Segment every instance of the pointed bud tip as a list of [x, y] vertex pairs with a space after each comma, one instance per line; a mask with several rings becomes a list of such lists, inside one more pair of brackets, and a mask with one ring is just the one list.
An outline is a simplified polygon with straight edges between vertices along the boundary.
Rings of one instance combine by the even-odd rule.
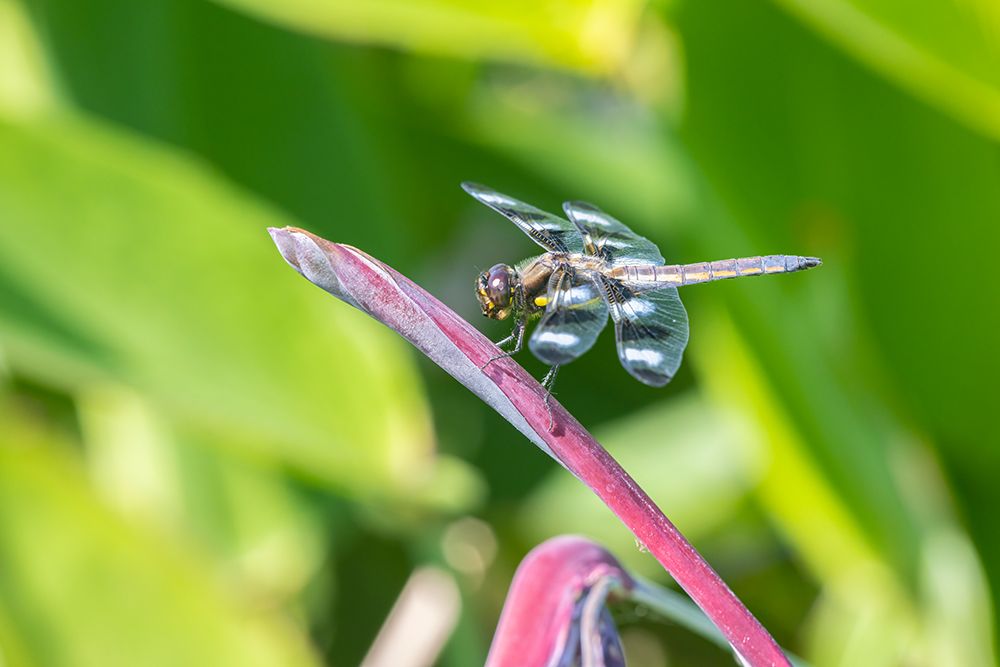
[[267, 227], [268, 232], [272, 238], [277, 243], [279, 239], [288, 237], [291, 233], [304, 230], [290, 226], [286, 226], [284, 227]]
[[297, 233], [301, 234], [304, 230], [294, 227], [287, 226], [282, 228], [268, 227], [267, 230], [280, 253], [287, 263], [301, 273], [300, 256], [300, 249], [298, 239], [295, 238]]

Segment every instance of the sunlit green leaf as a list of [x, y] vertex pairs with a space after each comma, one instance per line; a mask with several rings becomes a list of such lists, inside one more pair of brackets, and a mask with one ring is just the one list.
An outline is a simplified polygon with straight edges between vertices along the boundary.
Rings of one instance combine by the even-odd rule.
[[949, 112], [962, 122], [996, 140], [1000, 139], [1000, 6], [993, 0], [942, 0], [918, 2], [900, 2], [896, 0], [775, 0], [781, 5], [852, 55], [929, 102]]
[[257, 465], [238, 455], [238, 444], [230, 442], [203, 443], [195, 436], [178, 431], [136, 393], [114, 385], [88, 387], [77, 399], [87, 470], [96, 492], [120, 512], [180, 542], [191, 543], [212, 556], [220, 572], [257, 590], [256, 596], [280, 601], [298, 593], [321, 566], [325, 553], [324, 516], [302, 496], [284, 475], [268, 466]]
[[[735, 244], [793, 245], [824, 257], [824, 267], [807, 280], [720, 288], [716, 293], [729, 304], [732, 320], [757, 358], [756, 368], [736, 376], [742, 387], [728, 386], [729, 397], [757, 416], [763, 413], [749, 387], [765, 382], [769, 402], [778, 400], [801, 450], [783, 475], [797, 492], [769, 485], [775, 517], [797, 517], [802, 552], [821, 554], [823, 539], [840, 533], [840, 544], [873, 545], [897, 583], [850, 590], [906, 590], [907, 613], [895, 615], [896, 639], [905, 643], [910, 620], [921, 615], [920, 555], [933, 536], [933, 520], [954, 511], [940, 478], [962, 469], [962, 481], [951, 486], [993, 581], [997, 581], [997, 534], [982, 507], [995, 505], [996, 448], [987, 444], [994, 429], [986, 391], [1000, 371], [994, 351], [998, 312], [990, 265], [1000, 211], [995, 143], [893, 88], [767, 4], [690, 3], [677, 19], [687, 47], [690, 88], [683, 137], [732, 216], [716, 209], [696, 241], [714, 255]], [[810, 534], [804, 495], [826, 496], [820, 507], [838, 506], [849, 511], [832, 522], [852, 530]], [[715, 341], [704, 349], [707, 380], [722, 388], [728, 345]], [[930, 278], [931, 266], [959, 257], [958, 281]], [[798, 463], [817, 466], [831, 488], [798, 474]], [[924, 459], [928, 473], [914, 482], [904, 471]], [[733, 53], [740, 53], [741, 77], [732, 77]], [[865, 561], [858, 552], [842, 560], [860, 568]]]
[[44, 55], [25, 11], [17, 0], [0, 0], [0, 60], [4, 65], [0, 70], [0, 107], [9, 113], [23, 114], [53, 107], [55, 97]]
[[431, 53], [476, 58], [493, 58], [558, 66], [592, 72], [610, 72], [621, 64], [631, 48], [637, 21], [644, 4], [643, 0], [519, 0], [497, 3], [468, 0], [369, 0], [363, 2], [324, 2], [317, 0], [293, 0], [277, 3], [260, 0], [217, 0], [225, 4], [308, 32], [351, 41], [388, 45]]
[[[411, 494], [438, 483], [431, 430], [417, 380], [402, 344], [349, 308], [327, 302], [296, 280], [273, 249], [265, 229], [287, 221], [225, 185], [204, 167], [81, 121], [56, 120], [0, 127], [0, 277], [5, 285], [0, 310], [5, 325], [4, 340], [16, 369], [68, 389], [108, 377], [145, 391], [186, 422], [263, 457], [291, 465], [308, 476], [364, 495]], [[453, 482], [435, 490], [440, 502], [462, 504], [473, 487], [464, 468], [446, 467]]]
[[3, 415], [4, 428], [0, 436], [0, 592], [0, 647], [14, 646], [17, 650], [3, 656], [17, 664], [92, 666], [207, 664], [276, 665], [306, 665], [317, 664], [299, 632], [276, 612], [248, 606], [248, 601], [227, 593], [187, 555], [131, 525], [105, 508], [90, 492], [76, 463], [66, 455], [63, 445], [26, 426], [8, 408]]
[[656, 230], [691, 216], [697, 204], [690, 186], [688, 168], [676, 151], [666, 150], [656, 141], [661, 131], [658, 120], [641, 107], [624, 99], [605, 99], [602, 104], [594, 104], [594, 91], [549, 75], [538, 75], [528, 80], [500, 81], [480, 87], [467, 112], [467, 123], [460, 127], [471, 140], [501, 154], [556, 183], [564, 199], [586, 199], [599, 204], [643, 231]]
[[[696, 247], [701, 255], [683, 256], [668, 252], [671, 261], [691, 261], [753, 254], [778, 245], [756, 246], [736, 220], [721, 208], [685, 148], [669, 129], [625, 121], [620, 110], [615, 123], [585, 107], [573, 112], [561, 106], [533, 110], [530, 123], [525, 121], [525, 111], [504, 103], [502, 93], [493, 105], [483, 104], [481, 132], [487, 137], [492, 127], [502, 139], [492, 139], [496, 146], [518, 160], [531, 160], [531, 167], [549, 179], [581, 183], [598, 193], [607, 188], [607, 198], [620, 200], [624, 218], [639, 229], [651, 229], [649, 236], [671, 251], [671, 239]], [[881, 526], [876, 532], [897, 549], [904, 543], [895, 536], [906, 534], [912, 521], [893, 493], [885, 461], [877, 462], [878, 450], [870, 444], [875, 432], [859, 418], [847, 419], [832, 407], [848, 399], [841, 387], [824, 380], [829, 374], [815, 370], [816, 384], [808, 397], [823, 395], [816, 408], [829, 429], [850, 429], [857, 444], [838, 445], [839, 458], [825, 457], [822, 465], [839, 480], [847, 497], [864, 494], [880, 500], [851, 499], [858, 510], [855, 520]], [[684, 293], [684, 300], [697, 308], [700, 300], [709, 299], [718, 305], [736, 290], [754, 304], [756, 319], [739, 320], [742, 325], [767, 328], [749, 342], [756, 354], [770, 355], [774, 368], [781, 369], [780, 399], [794, 403], [801, 400], [790, 388], [806, 364], [816, 367], [823, 365], [803, 330], [809, 319], [778, 324], [779, 312], [798, 312], [795, 299], [781, 294], [782, 284], [786, 288], [798, 281], [798, 303], [815, 303], [812, 295], [823, 288], [824, 276], [749, 285], [720, 284], [712, 287], [714, 298], [704, 290], [693, 289]], [[610, 175], [605, 183], [598, 184], [603, 173], [591, 156], [614, 153], [605, 143], [616, 139], [631, 159], [614, 168], [606, 166]], [[712, 325], [692, 318], [692, 354], [704, 346], [711, 351]], [[859, 487], [848, 482], [862, 473], [871, 481]], [[536, 128], [535, 142], [516, 139], [531, 134], [531, 127]], [[596, 201], [613, 210], [613, 206], [595, 194]], [[826, 304], [830, 310], [839, 302], [829, 299]], [[886, 529], [894, 531], [894, 539], [886, 539]], [[537, 147], [545, 138], [546, 153]], [[772, 313], [772, 319], [762, 318], [763, 313]], [[823, 268], [827, 275], [836, 268]], [[860, 437], [870, 439], [863, 445]]]
[[[23, 118], [69, 104], [108, 125], [53, 119], [20, 126], [0, 125], [0, 369], [38, 418], [81, 433], [80, 464], [98, 496], [166, 552], [197, 550], [205, 568], [266, 607], [292, 605], [331, 664], [358, 664], [416, 561], [442, 548], [426, 505], [454, 507], [477, 493], [477, 479], [455, 458], [433, 458], [425, 399], [444, 448], [474, 460], [491, 482], [483, 517], [497, 534], [498, 557], [481, 582], [467, 586], [459, 650], [442, 655], [440, 665], [481, 664], [513, 563], [541, 536], [574, 530], [599, 536], [640, 567], [651, 562], [602, 509], [563, 490], [560, 472], [432, 367], [416, 382], [406, 353], [389, 337], [302, 283], [278, 260], [259, 227], [292, 222], [375, 253], [474, 317], [471, 275], [497, 261], [516, 261], [534, 249], [529, 238], [461, 194], [457, 182], [475, 179], [552, 210], [570, 197], [593, 201], [660, 244], [671, 262], [769, 252], [803, 252], [824, 257], [823, 268], [800, 276], [686, 288], [693, 333], [681, 373], [665, 391], [641, 387], [620, 368], [610, 332], [559, 377], [557, 397], [603, 439], [783, 644], [822, 665], [991, 665], [1000, 611], [1000, 534], [994, 525], [1000, 453], [993, 419], [1000, 307], [993, 277], [1000, 216], [998, 5], [994, 0], [777, 0], [773, 2], [557, 0], [499, 3], [446, 0], [266, 3], [261, 0], [0, 0], [0, 113]], [[53, 615], [34, 588], [13, 599], [0, 590], [0, 651], [4, 665], [52, 664], [35, 649], [74, 633], [73, 617]], [[638, 630], [680, 664], [716, 664], [645, 616]], [[0, 507], [0, 517], [28, 517], [47, 488]], [[21, 632], [25, 612], [54, 620], [37, 635]], [[95, 560], [118, 544], [89, 526]], [[391, 495], [405, 503], [341, 503], [330, 490], [364, 500]], [[400, 468], [432, 476], [423, 486], [400, 479]], [[154, 599], [143, 612], [151, 618], [173, 607]], [[205, 237], [231, 240], [195, 253]], [[478, 320], [497, 339], [510, 329]], [[528, 353], [518, 361], [544, 373]]]

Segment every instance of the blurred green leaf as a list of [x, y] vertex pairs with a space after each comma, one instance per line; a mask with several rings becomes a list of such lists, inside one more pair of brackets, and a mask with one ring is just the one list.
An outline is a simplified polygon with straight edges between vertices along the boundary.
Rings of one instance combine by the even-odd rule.
[[[488, 507], [502, 555], [481, 589], [471, 589], [462, 632], [488, 637], [514, 562], [539, 534], [572, 528], [605, 534], [600, 512], [561, 492], [549, 463], [475, 405], [457, 384], [428, 367], [424, 387], [394, 340], [309, 290], [276, 258], [257, 228], [287, 222], [222, 182], [220, 175], [280, 208], [302, 226], [371, 251], [476, 316], [468, 276], [496, 261], [520, 259], [532, 242], [457, 191], [456, 182], [471, 177], [554, 211], [564, 198], [588, 198], [658, 242], [670, 260], [690, 261], [764, 252], [807, 252], [827, 260], [821, 270], [785, 279], [726, 282], [685, 291], [693, 336], [681, 374], [665, 392], [642, 387], [623, 372], [608, 334], [559, 381], [559, 398], [605, 435], [665, 510], [708, 551], [729, 582], [785, 644], [805, 650], [817, 665], [991, 665], [991, 588], [998, 590], [1000, 544], [994, 514], [1000, 456], [992, 420], [1000, 308], [992, 277], [999, 216], [997, 12], [993, 0], [910, 3], [887, 0], [781, 0], [777, 2], [554, 0], [486, 5], [447, 0], [351, 3], [170, 0], [0, 0], [0, 110], [23, 119], [63, 103], [204, 160], [205, 166], [89, 123], [57, 118], [0, 130], [0, 372], [13, 365], [15, 390], [52, 424], [82, 431], [83, 456], [96, 493], [174, 547], [197, 549], [209, 568], [263, 605], [296, 605], [315, 643], [335, 663], [360, 660], [412, 567], [440, 548], [440, 533], [425, 506], [455, 507], [479, 487], [462, 462], [436, 458], [434, 482], [415, 488], [397, 478], [396, 466], [423, 470], [433, 456], [422, 393], [428, 394], [443, 447], [474, 459], [491, 481]], [[38, 643], [20, 635], [17, 614], [0, 603], [0, 643], [7, 663], [28, 664]], [[702, 665], [683, 632], [655, 631], [673, 661]], [[607, 538], [639, 563], [649, 562], [609, 521]], [[331, 489], [364, 501], [388, 495], [414, 504], [340, 503]], [[229, 249], [192, 252], [204, 236], [232, 238]], [[724, 442], [720, 414], [741, 416], [739, 433]], [[481, 645], [443, 657], [440, 664], [465, 666]], [[36, 500], [17, 496], [27, 517]], [[381, 426], [350, 424], [358, 413]], [[303, 472], [322, 487], [299, 484]]]
[[501, 3], [479, 2], [475, 0], [367, 0], [363, 2], [323, 2], [319, 0], [289, 0], [280, 4], [261, 0], [217, 0], [224, 4], [308, 32], [351, 41], [380, 44], [444, 55], [511, 60], [602, 73], [615, 71], [629, 54], [644, 0], [510, 0]]
[[[505, 101], [502, 89], [495, 100], [488, 98], [476, 109], [484, 121], [476, 127], [486, 137], [493, 128], [499, 137], [516, 137], [536, 131], [535, 142], [494, 139], [494, 145], [518, 160], [531, 160], [531, 168], [547, 178], [561, 182], [578, 182], [619, 202], [622, 218], [639, 229], [650, 228], [649, 236], [659, 243], [671, 261], [693, 261], [779, 251], [797, 246], [806, 254], [825, 254], [802, 244], [810, 239], [791, 238], [773, 225], [752, 237], [723, 205], [673, 130], [661, 124], [639, 123], [620, 111], [609, 118], [583, 100], [576, 105], [561, 103], [527, 112]], [[736, 310], [740, 336], [747, 336], [753, 354], [766, 360], [767, 365], [755, 371], [771, 376], [776, 400], [786, 403], [788, 413], [809, 422], [792, 428], [813, 428], [813, 418], [824, 424], [816, 443], [799, 441], [795, 447], [817, 448], [821, 469], [836, 480], [838, 490], [850, 503], [854, 516], [871, 538], [881, 542], [900, 566], [915, 571], [914, 553], [903, 545], [917, 543], [911, 514], [901, 504], [878, 431], [885, 426], [860, 414], [840, 410], [855, 399], [849, 390], [830, 379], [829, 360], [818, 357], [814, 330], [832, 316], [811, 304], [825, 303], [832, 313], [847, 306], [824, 286], [837, 267], [823, 267], [824, 274], [752, 283], [721, 283], [712, 287], [712, 294], [695, 288], [682, 295], [693, 313], [704, 300], [729, 303]], [[701, 324], [692, 316], [692, 356], [703, 346], [710, 351], [711, 323]], [[603, 165], [594, 157], [611, 152], [610, 137], [632, 158], [614, 166]], [[809, 392], [794, 389], [804, 377], [815, 378]], [[788, 313], [808, 313], [808, 317], [784, 319]], [[779, 196], [780, 186], [774, 185], [767, 191]], [[728, 113], [724, 107], [712, 110], [723, 117]], [[566, 160], [546, 159], [551, 155], [566, 155]], [[725, 367], [715, 370], [728, 377]], [[536, 147], [545, 141], [546, 152]], [[757, 163], [752, 153], [745, 160]]]
[[[316, 665], [302, 635], [277, 613], [248, 606], [247, 601], [229, 597], [194, 562], [165, 543], [139, 531], [103, 507], [89, 491], [77, 465], [67, 456], [64, 444], [22, 423], [10, 409], [4, 409], [0, 448], [0, 642], [11, 665], [73, 665], [78, 666], [211, 664], [216, 665]], [[6, 646], [14, 646], [17, 650], [6, 654]]]
[[[994, 333], [1000, 326], [1000, 305], [991, 270], [1000, 214], [1000, 172], [995, 143], [886, 84], [767, 4], [729, 4], [709, 1], [687, 4], [677, 18], [688, 49], [689, 108], [681, 135], [731, 215], [719, 207], [697, 241], [712, 255], [737, 242], [772, 248], [796, 247], [824, 258], [824, 267], [806, 280], [765, 286], [736, 285], [718, 289], [760, 366], [742, 377], [770, 382], [814, 463], [883, 557], [917, 607], [921, 599], [920, 558], [932, 534], [927, 505], [947, 516], [953, 492], [991, 579], [995, 614], [1000, 545], [991, 508], [998, 503], [995, 475], [998, 460], [990, 390], [1000, 372]], [[923, 454], [925, 443], [932, 451], [930, 469], [954, 477], [950, 489], [932, 495], [927, 482], [912, 483], [902, 472]], [[740, 53], [741, 77], [732, 76], [734, 53]], [[793, 511], [802, 498], [792, 493], [783, 502]], [[706, 375], [718, 383], [725, 365]]]
[[60, 119], [20, 124], [0, 124], [0, 275], [21, 301], [0, 300], [3, 336], [17, 370], [69, 389], [105, 378], [117, 379], [148, 392], [172, 414], [225, 441], [240, 442], [245, 451], [293, 466], [300, 473], [363, 497], [416, 495], [433, 488], [433, 503], [460, 507], [478, 491], [468, 469], [451, 464], [439, 468], [428, 418], [415, 374], [401, 343], [361, 314], [329, 302], [303, 284], [274, 251], [264, 228], [289, 222], [217, 181], [209, 171], [171, 154], [77, 120]]
[[1000, 7], [995, 0], [943, 0], [919, 2], [900, 2], [896, 0], [774, 0], [780, 5], [861, 61], [908, 89], [919, 97], [951, 114], [960, 121], [995, 140], [1000, 140]]
[[528, 170], [543, 175], [556, 186], [564, 199], [581, 198], [596, 202], [639, 229], [661, 231], [665, 225], [690, 218], [698, 204], [689, 183], [688, 166], [679, 151], [665, 150], [657, 140], [661, 133], [660, 119], [626, 98], [603, 98], [599, 90], [544, 73], [528, 77], [493, 81], [478, 88], [466, 113], [466, 122], [459, 126], [471, 141], [508, 157]]
[[[653, 404], [641, 412], [602, 427], [596, 433], [598, 440], [625, 468], [690, 539], [697, 542], [729, 519], [756, 483], [764, 450], [743, 435], [745, 428], [739, 421], [716, 410], [701, 398], [678, 398], [669, 402]], [[563, 533], [583, 533], [615, 553], [629, 568], [649, 576], [662, 575], [662, 568], [636, 546], [634, 538], [599, 501], [593, 501], [591, 492], [560, 470], [554, 470], [543, 484], [521, 506], [520, 521], [530, 542], [534, 544]]]
[[[93, 0], [86, 6], [71, 0], [39, 0], [31, 2], [34, 18], [46, 40], [52, 66], [73, 104], [91, 114], [196, 154], [227, 177], [293, 216], [299, 225], [331, 239], [362, 247], [404, 271], [422, 265], [456, 224], [458, 208], [466, 202], [456, 184], [490, 157], [441, 134], [462, 107], [465, 88], [473, 83], [474, 65], [431, 57], [415, 59], [387, 50], [363, 49], [291, 31], [221, 5], [200, 0]], [[435, 104], [432, 110], [413, 98]]]
[[137, 393], [118, 386], [103, 385], [86, 388], [76, 400], [84, 445], [86, 466], [96, 492], [120, 512], [183, 543], [191, 543], [212, 556], [219, 571], [262, 599], [283, 602], [302, 591], [307, 581], [316, 574], [325, 556], [324, 524], [330, 513], [322, 513], [287, 479], [270, 467], [257, 465], [238, 455], [238, 445], [230, 442], [201, 443], [197, 437], [178, 432]]
[[[829, 587], [838, 603], [843, 590], [852, 596], [821, 626], [831, 633], [860, 633], [846, 656], [863, 654], [864, 647], [878, 645], [889, 665], [906, 651], [907, 636], [918, 627], [950, 657], [961, 655], [959, 635], [937, 623], [922, 604], [923, 584], [917, 581], [922, 551], [930, 538], [923, 510], [913, 506], [913, 489], [903, 487], [897, 467], [914, 456], [911, 443], [893, 446], [906, 428], [881, 409], [884, 387], [864, 385], [877, 377], [863, 327], [844, 288], [845, 237], [829, 227], [841, 221], [818, 218], [812, 230], [798, 228], [781, 209], [749, 220], [734, 216], [670, 130], [631, 123], [625, 129], [614, 126], [625, 114], [603, 117], [583, 103], [571, 109], [561, 104], [530, 110], [532, 119], [515, 132], [500, 132], [494, 145], [553, 181], [586, 183], [600, 191], [601, 167], [585, 156], [607, 154], [602, 142], [626, 130], [644, 136], [627, 145], [632, 166], [644, 164], [631, 179], [622, 178], [606, 196], [621, 200], [620, 207], [636, 215], [636, 228], [647, 225], [673, 231], [691, 247], [685, 256], [674, 252], [677, 262], [792, 249], [828, 258], [822, 272], [797, 280], [720, 284], [709, 292], [696, 290], [683, 294], [693, 313], [689, 361], [710, 388], [719, 406], [740, 411], [751, 426], [742, 437], [764, 447], [757, 497], [821, 585]], [[760, 138], [760, 145], [739, 153], [732, 148], [756, 134], [724, 139], [737, 99], [713, 104], [710, 115], [693, 110], [691, 124], [711, 137], [693, 136], [696, 150], [705, 143], [726, 148], [718, 153], [746, 167], [736, 191], [749, 193], [749, 202], [782, 201], [791, 190], [787, 184], [810, 179], [809, 165], [799, 167], [803, 175], [781, 174], [783, 182], [761, 167], [781, 124], [795, 136], [805, 131], [786, 118], [767, 119], [772, 135]], [[547, 513], [609, 541], [597, 518], [583, 519], [587, 508], [544, 489], [525, 512], [530, 536], [545, 531]], [[527, 114], [516, 106], [505, 105], [502, 93], [493, 104], [483, 104], [482, 135], [489, 137], [489, 128], [515, 128]], [[687, 196], [668, 199], [657, 208], [670, 213], [645, 222], [646, 183], [667, 183]], [[703, 74], [697, 81], [736, 96], [730, 76], [707, 79]], [[853, 624], [861, 618], [879, 618], [880, 637]], [[717, 155], [698, 151], [711, 177], [718, 173]], [[721, 302], [729, 305], [732, 320], [712, 316]], [[628, 468], [642, 471], [656, 466], [649, 461], [626, 463]], [[970, 604], [961, 612], [982, 622], [981, 610]], [[511, 139], [541, 128], [534, 143]], [[977, 634], [972, 654], [981, 655], [985, 634]], [[731, 26], [740, 32], [753, 23], [744, 18]], [[781, 48], [808, 48], [791, 38]], [[775, 101], [808, 99], [804, 95], [776, 97]], [[560, 165], [548, 155], [574, 156]], [[628, 173], [628, 166], [618, 165], [613, 174]], [[676, 499], [664, 505], [673, 517]], [[761, 66], [762, 76], [775, 69]], [[708, 119], [719, 126], [708, 131]], [[738, 200], [741, 215], [748, 209]], [[655, 161], [640, 160], [648, 153]]]
[[32, 28], [30, 20], [21, 4], [16, 0], [0, 0], [0, 60], [4, 65], [0, 70], [0, 108], [8, 113], [19, 114], [35, 113], [54, 106], [56, 96], [53, 90], [44, 53]]

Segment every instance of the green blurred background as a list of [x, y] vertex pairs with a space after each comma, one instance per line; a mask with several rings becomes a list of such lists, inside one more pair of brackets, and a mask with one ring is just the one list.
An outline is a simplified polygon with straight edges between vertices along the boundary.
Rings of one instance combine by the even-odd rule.
[[[1000, 452], [997, 434], [1000, 304], [994, 269], [1000, 234], [1000, 9], [995, 0], [515, 0], [220, 1], [0, 0], [0, 665], [353, 665], [361, 663], [402, 591], [429, 610], [382, 633], [380, 647], [446, 640], [436, 665], [481, 665], [514, 567], [527, 550], [550, 535], [576, 531], [600, 540], [637, 571], [667, 584], [668, 578], [596, 499], [474, 397], [388, 331], [303, 281], [279, 258], [264, 227], [292, 224], [362, 248], [418, 281], [496, 339], [507, 330], [479, 317], [471, 286], [477, 270], [536, 252], [529, 239], [457, 188], [468, 178], [554, 211], [565, 198], [592, 200], [659, 244], [670, 261], [687, 262], [775, 252], [822, 256], [823, 269], [799, 275], [688, 288], [692, 336], [683, 370], [666, 390], [642, 387], [619, 367], [610, 335], [561, 375], [556, 394], [635, 476], [783, 645], [817, 665], [989, 665], [995, 662], [1000, 581]], [[728, 664], [732, 658], [700, 637], [627, 608], [618, 612], [632, 666]], [[537, 376], [545, 370], [526, 353], [519, 358]]]

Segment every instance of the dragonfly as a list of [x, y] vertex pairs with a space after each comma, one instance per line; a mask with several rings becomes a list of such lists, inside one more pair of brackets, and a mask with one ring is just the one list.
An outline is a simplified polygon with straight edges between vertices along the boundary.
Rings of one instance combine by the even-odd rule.
[[550, 390], [559, 367], [576, 359], [592, 347], [609, 319], [613, 320], [619, 361], [630, 374], [644, 384], [660, 388], [670, 382], [679, 368], [689, 337], [688, 315], [678, 293], [678, 287], [732, 278], [797, 272], [821, 265], [820, 258], [789, 255], [766, 255], [697, 263], [667, 265], [657, 246], [592, 204], [573, 200], [563, 204], [565, 219], [478, 184], [466, 182], [461, 187], [474, 198], [509, 219], [546, 251], [512, 266], [502, 262], [479, 274], [474, 288], [484, 316], [501, 321], [513, 316], [514, 328], [510, 335], [497, 343], [502, 353], [490, 361], [520, 352], [529, 320], [540, 319], [528, 343], [531, 353], [551, 367], [542, 384]]

